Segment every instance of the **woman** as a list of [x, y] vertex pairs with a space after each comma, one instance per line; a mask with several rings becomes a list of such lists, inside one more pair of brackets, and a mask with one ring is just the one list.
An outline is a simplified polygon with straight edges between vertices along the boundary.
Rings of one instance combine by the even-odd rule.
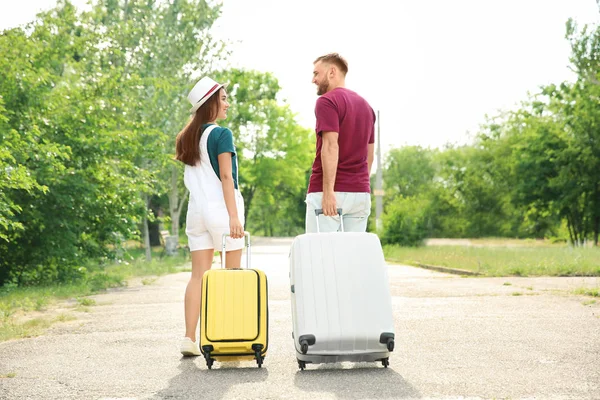
[[188, 99], [192, 105], [192, 119], [176, 137], [176, 159], [185, 164], [184, 182], [190, 193], [187, 214], [186, 229], [192, 260], [192, 275], [185, 292], [185, 318], [186, 332], [180, 346], [181, 353], [185, 356], [196, 356], [201, 354], [196, 335], [200, 311], [202, 275], [211, 268], [215, 248], [220, 249], [223, 234], [227, 233], [232, 236], [227, 239], [226, 250], [226, 268], [239, 268], [244, 242], [244, 207], [243, 200], [238, 188], [236, 151], [233, 142], [233, 136], [231, 130], [216, 125], [216, 121], [226, 119], [229, 106], [225, 87], [208, 77], [204, 77], [197, 83], [189, 94]]

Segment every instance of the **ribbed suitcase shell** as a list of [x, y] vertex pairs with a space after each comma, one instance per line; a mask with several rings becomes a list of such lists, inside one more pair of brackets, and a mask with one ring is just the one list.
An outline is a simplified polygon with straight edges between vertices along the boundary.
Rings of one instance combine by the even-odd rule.
[[[292, 305], [293, 335], [298, 360], [313, 363], [348, 361], [386, 361], [390, 354], [386, 343], [380, 343], [381, 334], [394, 334], [394, 326], [387, 270], [379, 238], [375, 234], [352, 232], [338, 233], [306, 233], [295, 238], [290, 251], [290, 273]], [[310, 346], [304, 355], [299, 340], [306, 335], [314, 335], [315, 344]]]
[[206, 272], [203, 277], [202, 286], [202, 291], [200, 342], [201, 349], [208, 345], [214, 346], [209, 356], [218, 361], [251, 360], [255, 358], [255, 352], [251, 346], [258, 344], [263, 346], [261, 353], [262, 357], [266, 354], [268, 343], [268, 299], [266, 275], [261, 270], [251, 269], [230, 270], [224, 269], [214, 269]]

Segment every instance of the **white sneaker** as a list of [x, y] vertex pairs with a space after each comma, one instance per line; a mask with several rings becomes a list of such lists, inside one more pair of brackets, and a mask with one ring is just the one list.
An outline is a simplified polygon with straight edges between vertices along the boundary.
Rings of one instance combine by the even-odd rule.
[[181, 342], [180, 347], [180, 351], [183, 356], [197, 356], [201, 355], [201, 352], [197, 343], [192, 341], [189, 337], [184, 337]]

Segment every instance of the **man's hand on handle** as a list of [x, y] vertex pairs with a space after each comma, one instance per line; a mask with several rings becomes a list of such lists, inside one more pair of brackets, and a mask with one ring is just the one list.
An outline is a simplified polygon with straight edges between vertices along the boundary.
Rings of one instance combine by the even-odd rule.
[[323, 192], [322, 204], [323, 214], [326, 216], [334, 216], [338, 215], [337, 210], [336, 200], [335, 193], [333, 192]]

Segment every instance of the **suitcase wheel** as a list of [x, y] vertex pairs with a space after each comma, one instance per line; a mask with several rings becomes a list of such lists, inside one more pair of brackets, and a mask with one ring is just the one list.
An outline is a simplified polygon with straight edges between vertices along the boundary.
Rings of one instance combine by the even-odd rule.
[[382, 364], [386, 369], [389, 365], [389, 358], [385, 358], [381, 360], [382, 362]]
[[392, 339], [387, 342], [387, 347], [388, 351], [392, 352], [394, 349], [395, 343], [393, 339]]
[[306, 354], [308, 350], [308, 343], [304, 342], [301, 345], [301, 350], [303, 354]]
[[306, 367], [306, 362], [304, 361], [298, 360], [298, 365], [300, 369], [301, 370], [303, 371]]
[[380, 335], [380, 340], [378, 341], [382, 344], [385, 344], [389, 352], [393, 351], [395, 346], [395, 342], [394, 341], [395, 337], [394, 333], [386, 332], [385, 332]]
[[259, 369], [260, 367], [261, 369], [264, 359], [264, 358], [261, 354], [263, 347], [263, 345], [261, 344], [254, 344], [253, 343], [252, 348], [255, 352], [255, 358]]
[[213, 346], [209, 345], [207, 346], [203, 346], [202, 348], [208, 369], [211, 369], [213, 364], [215, 360], [212, 358], [211, 357], [211, 351], [214, 350]]
[[301, 351], [304, 355], [308, 352], [308, 348], [316, 343], [316, 339], [314, 335], [301, 335], [298, 341], [301, 347]]

